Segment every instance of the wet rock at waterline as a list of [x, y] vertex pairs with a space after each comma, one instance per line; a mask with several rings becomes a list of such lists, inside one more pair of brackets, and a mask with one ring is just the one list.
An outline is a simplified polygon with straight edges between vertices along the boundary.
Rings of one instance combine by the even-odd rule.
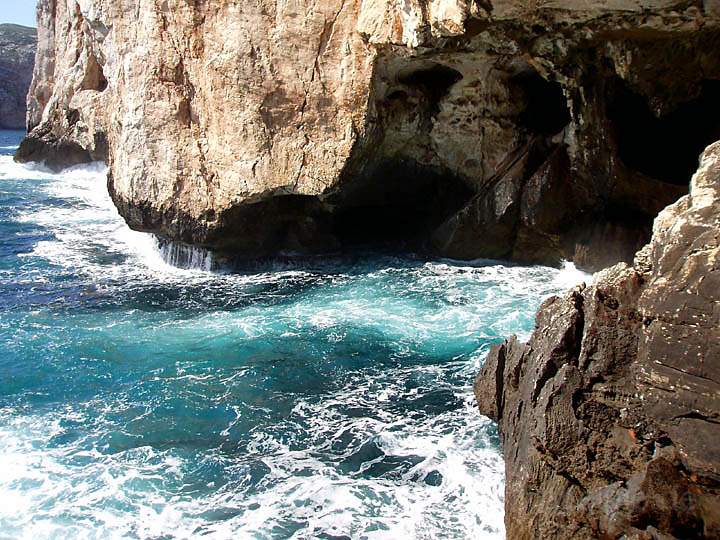
[[575, 288], [564, 296], [548, 299], [538, 311], [535, 333], [526, 345], [513, 338], [492, 350], [474, 388], [482, 413], [499, 421], [506, 464], [506, 521], [508, 538], [720, 538], [720, 344], [720, 141], [706, 149], [698, 173], [694, 176], [689, 195], [663, 211], [655, 221], [652, 242], [638, 252], [633, 266], [619, 264], [596, 275], [594, 285]]
[[348, 246], [390, 243], [460, 258], [497, 257], [552, 264], [568, 258], [585, 268], [598, 269], [621, 260], [629, 262], [634, 252], [649, 239], [652, 218], [684, 193], [701, 149], [718, 137], [720, 14], [711, 1], [694, 5], [666, 0], [566, 3], [414, 1], [401, 8], [391, 1], [309, 0], [297, 3], [190, 4], [176, 0], [150, 3], [155, 9], [100, 0], [70, 6], [55, 0], [40, 0], [40, 50], [30, 102], [30, 135], [17, 154], [20, 160], [43, 159], [57, 168], [63, 160], [108, 159], [112, 198], [131, 227], [235, 255], [254, 256], [282, 251], [324, 252]]

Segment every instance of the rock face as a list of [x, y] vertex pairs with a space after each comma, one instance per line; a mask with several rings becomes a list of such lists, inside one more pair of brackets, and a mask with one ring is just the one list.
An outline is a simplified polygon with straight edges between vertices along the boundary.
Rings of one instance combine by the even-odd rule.
[[0, 24], [0, 129], [26, 129], [26, 101], [33, 74], [34, 61], [37, 42], [37, 33], [35, 29], [12, 24]]
[[575, 288], [563, 298], [550, 298], [539, 310], [534, 334], [525, 346], [514, 337], [492, 350], [474, 388], [482, 413], [498, 420], [506, 462], [506, 519], [508, 538], [720, 538], [720, 305], [720, 141], [705, 150], [699, 170], [692, 180], [690, 194], [663, 211], [655, 221], [652, 241], [637, 254], [633, 267], [621, 263], [596, 275], [594, 286]]
[[130, 227], [237, 256], [265, 254], [284, 250], [313, 252], [388, 241], [456, 258], [494, 257], [555, 264], [565, 257], [590, 270], [627, 260], [649, 239], [652, 220], [662, 208], [684, 194], [702, 148], [720, 136], [720, 8], [717, 1], [629, 0], [538, 1], [534, 0], [255, 0], [251, 2], [166, 0], [39, 0], [39, 50], [29, 102], [30, 135], [16, 155], [19, 161], [43, 160], [55, 168], [90, 159], [106, 159], [110, 164], [109, 190]]

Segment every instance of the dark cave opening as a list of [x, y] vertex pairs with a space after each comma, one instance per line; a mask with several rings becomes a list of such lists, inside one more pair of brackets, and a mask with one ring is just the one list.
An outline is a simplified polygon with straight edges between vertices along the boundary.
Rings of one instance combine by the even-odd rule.
[[[403, 161], [378, 163], [372, 170], [354, 178], [334, 195], [327, 198], [303, 195], [281, 195], [252, 204], [235, 207], [222, 216], [222, 226], [204, 239], [203, 245], [214, 250], [224, 259], [239, 261], [250, 258], [289, 254], [306, 255], [322, 253], [363, 250], [423, 251], [427, 247], [431, 235], [441, 223], [458, 210], [471, 198], [472, 192], [463, 181], [448, 172]], [[226, 234], [230, 230], [238, 234]]]
[[654, 115], [644, 97], [631, 91], [624, 83], [617, 81], [608, 111], [608, 117], [612, 124], [620, 158], [627, 167], [658, 180], [675, 185], [687, 185], [697, 168], [699, 156], [708, 144], [720, 139], [720, 81], [705, 81], [698, 97], [681, 105], [671, 112], [659, 118]]
[[344, 248], [390, 247], [404, 249], [422, 249], [431, 234], [443, 221], [467, 202], [472, 195], [471, 190], [458, 178], [451, 174], [406, 162], [384, 163], [375, 168], [373, 174], [367, 176], [361, 181], [343, 191], [342, 198], [334, 202], [333, 221], [333, 234]]
[[512, 82], [517, 85], [523, 93], [527, 104], [519, 119], [521, 125], [525, 126], [531, 133], [549, 136], [559, 133], [571, 122], [571, 116], [567, 101], [561, 85], [557, 82], [544, 79], [540, 74], [533, 70], [527, 70], [519, 73], [512, 78]]
[[431, 115], [436, 114], [440, 102], [447, 94], [452, 86], [463, 78], [462, 74], [458, 71], [450, 67], [436, 63], [430, 63], [406, 73], [401, 72], [398, 76], [398, 81], [407, 87], [416, 88], [427, 97], [429, 108]]
[[438, 114], [441, 104], [451, 90], [464, 77], [460, 71], [438, 62], [427, 60], [414, 60], [394, 69], [386, 96], [379, 100], [379, 118], [384, 136], [376, 141], [378, 146], [388, 148], [376, 150], [376, 155], [387, 155], [384, 159], [373, 159], [361, 165], [333, 195], [324, 200], [328, 206], [332, 234], [342, 249], [371, 248], [409, 250], [422, 250], [436, 228], [470, 199], [472, 193], [466, 183], [448, 170], [422, 162], [417, 156], [431, 156], [434, 151], [429, 140], [433, 119]]

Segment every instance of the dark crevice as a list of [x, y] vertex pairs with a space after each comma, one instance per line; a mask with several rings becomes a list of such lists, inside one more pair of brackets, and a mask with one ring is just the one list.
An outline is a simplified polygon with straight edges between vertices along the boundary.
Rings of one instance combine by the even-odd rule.
[[533, 70], [526, 70], [514, 76], [511, 81], [523, 92], [527, 105], [519, 119], [521, 125], [526, 127], [532, 134], [547, 135], [554, 135], [560, 132], [568, 125], [571, 120], [570, 110], [561, 85], [557, 82], [544, 79], [540, 74]]
[[704, 81], [700, 95], [696, 99], [682, 104], [673, 111], [659, 118], [654, 115], [644, 97], [630, 90], [626, 84], [617, 79], [608, 110], [608, 116], [614, 129], [620, 159], [629, 168], [661, 181], [677, 185], [686, 185], [697, 168], [699, 156], [706, 147], [720, 137], [720, 81]]
[[674, 416], [672, 419], [674, 420], [687, 419], [698, 420], [720, 425], [720, 420], [703, 414], [698, 411], [694, 411], [683, 414]]
[[68, 126], [73, 127], [80, 119], [80, 111], [77, 109], [69, 108], [65, 115]]
[[102, 67], [94, 54], [90, 54], [88, 58], [88, 62], [85, 75], [81, 85], [81, 90], [90, 90], [102, 92], [109, 86]]
[[575, 477], [568, 472], [560, 469], [556, 469], [556, 472], [570, 484], [577, 488], [583, 495], [587, 494], [587, 488]]
[[97, 161], [101, 161], [107, 163], [109, 159], [109, 144], [107, 136], [105, 132], [99, 131], [94, 134], [94, 151], [91, 156], [93, 160]]
[[508, 342], [505, 342], [498, 350], [497, 355], [498, 361], [495, 375], [496, 391], [495, 397], [496, 401], [496, 417], [493, 419], [497, 422], [504, 417], [505, 393], [504, 385], [505, 379], [505, 368], [507, 360], [508, 346]]
[[555, 363], [554, 359], [551, 358], [544, 364], [537, 374], [531, 398], [533, 405], [537, 403], [539, 397], [547, 382], [555, 376], [559, 370], [559, 366]]

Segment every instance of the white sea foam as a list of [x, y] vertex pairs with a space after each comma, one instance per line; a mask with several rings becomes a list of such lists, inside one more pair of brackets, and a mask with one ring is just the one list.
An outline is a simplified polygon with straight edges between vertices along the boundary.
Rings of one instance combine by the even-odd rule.
[[[188, 261], [187, 268], [179, 268], [169, 263], [182, 249], [167, 243], [161, 250], [158, 240], [152, 235], [131, 230], [119, 215], [107, 191], [106, 179], [107, 169], [103, 163], [76, 166], [55, 174], [39, 164], [15, 164], [10, 156], [0, 156], [0, 179], [43, 181], [38, 188], [46, 191], [49, 195], [70, 202], [71, 206], [49, 206], [26, 212], [19, 217], [20, 221], [36, 223], [51, 231], [56, 239], [38, 243], [33, 252], [26, 255], [43, 257], [53, 264], [110, 277], [152, 275], [157, 279], [187, 278], [189, 270], [209, 270], [209, 259], [197, 260], [191, 257]], [[98, 247], [110, 254], [123, 255], [129, 259], [123, 264], [110, 267], [94, 263], [88, 247]]]
[[[420, 461], [393, 479], [343, 475], [317, 457], [323, 445], [295, 451], [271, 437], [259, 433], [249, 452], [262, 458], [268, 471], [262, 492], [248, 496], [240, 485], [229, 484], [203, 497], [176, 496], [162, 488], [163, 482], [180, 481], [190, 464], [170, 451], [156, 451], [146, 446], [107, 456], [70, 447], [48, 448], [48, 443], [63, 432], [59, 425], [62, 418], [21, 416], [14, 411], [0, 411], [0, 449], [3, 467], [0, 476], [0, 528], [12, 538], [155, 538], [163, 536], [188, 539], [200, 536], [213, 539], [286, 537], [277, 533], [295, 522], [307, 524], [289, 537], [308, 540], [327, 535], [374, 539], [503, 538], [503, 463], [496, 450], [477, 448], [476, 438], [487, 422], [476, 414], [469, 399], [464, 408], [416, 423], [412, 419], [388, 418], [386, 422], [360, 419], [350, 420], [335, 412], [336, 407], [370, 398], [362, 386], [338, 394], [330, 402], [319, 404], [298, 403], [293, 414], [312, 419], [317, 441], [324, 441], [330, 432], [355, 431], [365, 444], [373, 439], [385, 457], [419, 456]], [[232, 509], [233, 518], [211, 522], [202, 516], [214, 509]], [[429, 474], [441, 475], [442, 483], [430, 487], [425, 481]], [[364, 470], [379, 462], [379, 458], [363, 463]], [[390, 393], [402, 392], [399, 383]]]
[[[67, 207], [47, 207], [25, 213], [18, 219], [40, 224], [50, 229], [56, 236], [55, 240], [39, 243], [30, 255], [43, 257], [53, 263], [98, 274], [141, 275], [160, 280], [186, 279], [190, 277], [214, 279], [215, 275], [207, 273], [216, 267], [211, 252], [179, 243], [159, 241], [151, 235], [132, 231], [118, 214], [107, 192], [105, 166], [100, 163], [76, 166], [59, 173], [53, 173], [40, 165], [15, 163], [10, 156], [0, 156], [0, 179], [39, 180], [44, 181], [40, 188], [46, 190], [52, 196], [83, 205]], [[447, 278], [455, 276], [499, 282], [506, 293], [524, 292], [534, 293], [539, 281], [534, 278], [552, 275], [554, 280], [548, 286], [549, 294], [593, 279], [590, 275], [576, 269], [572, 263], [566, 263], [561, 270], [506, 265], [486, 260], [463, 262], [449, 260], [445, 262], [427, 263], [431, 273], [442, 277], [442, 286], [447, 287]], [[88, 246], [99, 246], [109, 253], [124, 255], [129, 259], [126, 263], [110, 268], [94, 264], [88, 254]], [[289, 270], [269, 273], [284, 279], [293, 273]], [[422, 277], [419, 286], [423, 286], [422, 280], [433, 279], [431, 275]], [[267, 274], [263, 274], [260, 279], [268, 279]], [[458, 297], [463, 295], [458, 288]]]
[[[301, 400], [293, 409], [293, 416], [310, 422], [311, 443], [306, 450], [293, 450], [275, 437], [258, 432], [248, 447], [249, 455], [261, 456], [268, 471], [262, 492], [248, 496], [240, 486], [232, 483], [199, 498], [174, 495], [161, 487], [165, 481], [179, 481], [190, 464], [170, 451], [157, 451], [145, 446], [110, 455], [82, 449], [86, 441], [54, 448], [49, 443], [64, 432], [61, 423], [69, 419], [103, 428], [101, 419], [90, 419], [81, 414], [26, 416], [11, 410], [0, 410], [0, 452], [3, 464], [0, 474], [0, 527], [13, 538], [119, 538], [129, 536], [152, 538], [167, 536], [175, 538], [271, 538], [291, 523], [306, 522], [306, 526], [295, 532], [291, 538], [313, 539], [323, 534], [374, 539], [417, 538], [503, 538], [503, 464], [497, 450], [478, 448], [477, 440], [488, 422], [476, 414], [468, 390], [465, 407], [419, 420], [379, 409], [379, 418], [351, 418], [338, 411], [347, 406], [373, 408], [377, 382], [357, 378], [327, 400], [312, 402]], [[383, 454], [362, 464], [365, 471], [386, 458], [417, 456], [419, 461], [394, 478], [342, 474], [317, 456], [350, 431], [359, 441], [345, 452], [349, 456], [365, 443], [374, 442]], [[399, 369], [384, 388], [385, 400], [397, 400], [413, 393], [404, 383], [414, 370]], [[203, 517], [210, 509], [231, 509], [235, 517], [211, 522]], [[443, 482], [429, 486], [426, 482], [429, 475], [439, 475]], [[223, 459], [210, 453], [206, 459]]]
[[569, 289], [577, 285], [584, 283], [587, 285], [591, 285], [594, 279], [594, 275], [583, 271], [577, 268], [574, 263], [565, 261], [562, 269], [556, 276], [554, 280], [554, 285], [559, 289]]
[[194, 270], [200, 270], [208, 272], [214, 269], [215, 264], [212, 252], [201, 248], [176, 242], [163, 241], [159, 243], [159, 248], [162, 259], [173, 267]]
[[[21, 164], [14, 161], [13, 156], [5, 155], [0, 157], [0, 180], [37, 180], [58, 179], [66, 173], [56, 174], [52, 173], [50, 170], [39, 164]], [[82, 174], [80, 171], [88, 172], [97, 167], [93, 166], [81, 166], [67, 171], [72, 174], [73, 172]]]

